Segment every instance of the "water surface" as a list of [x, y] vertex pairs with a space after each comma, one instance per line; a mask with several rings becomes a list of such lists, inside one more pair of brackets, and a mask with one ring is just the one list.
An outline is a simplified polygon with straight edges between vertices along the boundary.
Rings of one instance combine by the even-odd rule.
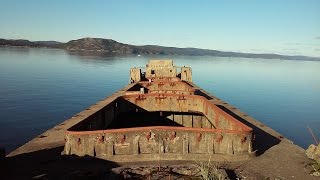
[[[5, 147], [7, 151], [11, 151], [46, 130], [70, 117], [128, 84], [129, 76], [129, 68], [135, 66], [144, 66], [150, 58], [160, 58], [155, 56], [125, 57], [104, 57], [82, 56], [67, 53], [63, 50], [47, 49], [12, 48], [0, 48], [0, 146]], [[320, 62], [308, 61], [273, 60], [259, 59], [227, 58], [204, 56], [161, 56], [161, 58], [173, 59], [176, 65], [193, 67], [193, 79], [196, 84], [276, 130], [302, 147], [306, 148], [313, 140], [307, 129], [308, 124], [320, 139]]]

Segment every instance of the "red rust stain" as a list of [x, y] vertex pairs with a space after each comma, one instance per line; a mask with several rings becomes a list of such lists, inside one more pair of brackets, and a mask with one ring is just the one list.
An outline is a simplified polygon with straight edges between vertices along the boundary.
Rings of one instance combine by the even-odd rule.
[[201, 132], [197, 133], [197, 142], [200, 142], [202, 138], [202, 134], [200, 133]]
[[147, 141], [148, 139], [148, 142], [151, 137], [151, 132], [148, 132], [146, 135]]
[[142, 131], [159, 130], [168, 131], [166, 130], [182, 131], [199, 132], [223, 133], [242, 134], [248, 134], [252, 131], [233, 130], [215, 129], [205, 128], [201, 128], [183, 127], [179, 127], [161, 126], [151, 126], [147, 127], [140, 127], [132, 128], [112, 129], [105, 130], [87, 131], [67, 131], [67, 134], [80, 135], [92, 134], [109, 133], [120, 133], [129, 132]]
[[248, 137], [244, 136], [241, 138], [241, 142], [242, 144], [246, 142], [247, 138]]
[[124, 135], [119, 135], [118, 140], [118, 142], [122, 143], [121, 144], [125, 142], [126, 138], [126, 136]]
[[223, 139], [223, 135], [221, 134], [219, 134], [216, 138], [216, 142], [221, 143]]
[[99, 142], [102, 143], [104, 142], [105, 138], [106, 137], [102, 136], [99, 138]]

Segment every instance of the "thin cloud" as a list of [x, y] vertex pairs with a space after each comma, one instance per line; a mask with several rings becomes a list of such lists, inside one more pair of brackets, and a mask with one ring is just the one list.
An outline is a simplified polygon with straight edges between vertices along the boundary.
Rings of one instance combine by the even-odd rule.
[[285, 45], [297, 45], [298, 46], [303, 44], [299, 43], [289, 42], [290, 43], [285, 43]]
[[316, 36], [318, 37], [315, 37], [315, 39], [320, 40], [320, 36]]
[[250, 49], [250, 51], [262, 52], [264, 50], [258, 49]]
[[[315, 41], [311, 42], [306, 42], [300, 43], [290, 42], [282, 44], [285, 46], [296, 47], [302, 48], [300, 47], [316, 47], [320, 46], [319, 42], [318, 41]], [[317, 37], [314, 39], [318, 38], [318, 40], [320, 40], [320, 36], [318, 37]]]
[[298, 51], [300, 49], [296, 48], [284, 48], [281, 50], [288, 51]]

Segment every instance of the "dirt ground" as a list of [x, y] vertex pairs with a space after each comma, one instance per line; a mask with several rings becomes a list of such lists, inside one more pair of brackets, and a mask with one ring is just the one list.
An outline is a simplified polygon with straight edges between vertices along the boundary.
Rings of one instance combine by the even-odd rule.
[[[90, 157], [63, 156], [59, 155], [64, 147], [55, 148], [28, 153], [2, 159], [0, 165], [0, 179], [200, 179], [200, 177], [195, 175], [194, 171], [191, 170], [197, 162], [192, 161], [188, 162], [151, 162], [129, 163], [120, 164]], [[277, 180], [292, 179], [320, 179], [309, 175], [311, 169], [306, 166], [309, 161], [302, 149], [293, 144], [288, 141], [283, 141], [278, 144], [265, 151], [264, 153], [248, 161], [242, 162], [211, 162], [216, 165], [225, 170], [229, 179], [244, 179], [248, 180], [259, 179], [273, 179]]]

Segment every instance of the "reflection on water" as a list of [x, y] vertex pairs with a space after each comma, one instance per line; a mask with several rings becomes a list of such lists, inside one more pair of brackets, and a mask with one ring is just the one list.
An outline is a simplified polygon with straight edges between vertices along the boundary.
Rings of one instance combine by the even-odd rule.
[[307, 129], [308, 123], [320, 139], [320, 62], [304, 61], [291, 61], [231, 58], [184, 56], [140, 56], [114, 57], [92, 56], [92, 54], [81, 54], [66, 52], [62, 50], [46, 49], [12, 48], [0, 48], [0, 139], [0, 146], [5, 146], [8, 151], [12, 150], [22, 144], [56, 124], [65, 120], [88, 106], [120, 89], [128, 83], [130, 67], [136, 67], [145, 66], [148, 60], [154, 58], [173, 59], [176, 65], [181, 66], [185, 65], [193, 67], [193, 79], [196, 84], [226, 101], [278, 131], [304, 148], [313, 141]]

